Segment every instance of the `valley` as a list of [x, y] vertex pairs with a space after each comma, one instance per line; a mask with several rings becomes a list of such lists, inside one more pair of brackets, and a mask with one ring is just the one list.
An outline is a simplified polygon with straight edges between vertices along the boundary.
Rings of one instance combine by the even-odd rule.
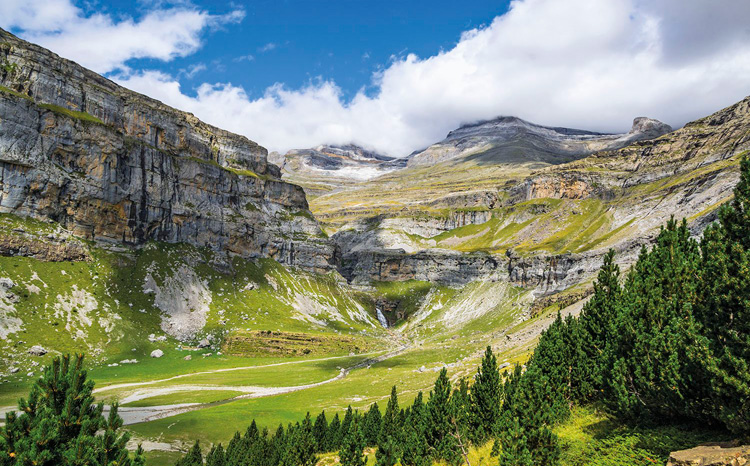
[[[364, 413], [374, 401], [384, 407], [395, 385], [403, 407], [431, 389], [439, 372], [446, 367], [452, 384], [474, 377], [486, 347], [491, 347], [504, 377], [528, 362], [541, 335], [558, 317], [579, 316], [608, 250], [622, 270], [628, 271], [670, 218], [686, 219], [690, 235], [698, 238], [732, 196], [740, 176], [740, 161], [750, 153], [750, 97], [676, 130], [651, 118], [636, 118], [630, 132], [616, 135], [538, 125], [510, 116], [461, 126], [442, 141], [400, 160], [352, 145], [318, 147], [273, 154], [249, 139], [209, 125], [192, 115], [126, 89], [70, 61], [0, 30], [0, 62], [11, 64], [0, 70], [0, 412], [10, 412], [56, 356], [83, 353], [96, 400], [110, 406], [117, 402], [133, 448], [142, 442], [149, 465], [173, 465], [198, 439], [204, 447], [228, 442], [252, 422], [270, 430], [321, 412], [343, 415], [348, 406]], [[583, 407], [557, 429], [577, 456], [594, 428], [610, 420], [598, 410]], [[471, 449], [475, 464], [488, 465], [491, 444]], [[688, 432], [688, 438], [723, 439], [727, 432]], [[663, 446], [640, 451], [645, 458]]]

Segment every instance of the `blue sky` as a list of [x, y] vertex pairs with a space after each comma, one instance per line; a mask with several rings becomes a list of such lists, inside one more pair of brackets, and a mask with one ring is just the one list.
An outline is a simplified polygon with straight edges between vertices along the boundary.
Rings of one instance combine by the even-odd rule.
[[194, 114], [207, 122], [244, 135], [272, 150], [282, 151], [319, 145], [353, 143], [394, 156], [403, 156], [439, 140], [460, 124], [512, 114], [539, 124], [626, 133], [637, 116], [654, 117], [676, 127], [735, 103], [750, 92], [750, 2], [737, 0], [483, 0], [377, 0], [288, 0], [239, 2], [140, 0], [134, 1], [74, 0], [1, 0], [0, 26], [115, 80], [122, 85]]
[[[225, 13], [240, 6], [247, 14], [240, 24], [228, 25], [208, 36], [202, 48], [192, 55], [166, 63], [146, 59], [144, 63], [132, 62], [131, 66], [161, 69], [180, 76], [179, 80], [187, 89], [208, 79], [242, 85], [251, 96], [260, 94], [277, 81], [295, 89], [320, 78], [334, 80], [350, 99], [362, 86], [371, 87], [371, 74], [387, 66], [392, 57], [413, 53], [425, 57], [455, 46], [464, 31], [488, 24], [495, 17], [507, 11], [507, 2], [486, 0], [458, 3], [450, 0], [379, 0], [375, 1], [353, 0], [261, 0], [253, 2], [237, 2], [231, 8], [220, 2], [195, 2], [198, 6], [216, 13]], [[196, 65], [206, 65], [205, 69], [189, 76], [180, 72]], [[138, 11], [125, 11], [136, 16]]]

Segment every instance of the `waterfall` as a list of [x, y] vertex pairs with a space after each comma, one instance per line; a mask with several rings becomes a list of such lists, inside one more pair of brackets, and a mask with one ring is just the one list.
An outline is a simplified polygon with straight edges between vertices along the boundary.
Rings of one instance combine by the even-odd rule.
[[384, 328], [388, 328], [388, 322], [386, 318], [382, 312], [381, 309], [376, 307], [376, 312], [378, 320], [380, 323]]

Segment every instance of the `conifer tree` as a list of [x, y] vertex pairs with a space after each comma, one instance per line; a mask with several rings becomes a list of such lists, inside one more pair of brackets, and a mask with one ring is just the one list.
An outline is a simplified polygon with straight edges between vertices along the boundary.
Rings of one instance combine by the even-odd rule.
[[218, 445], [214, 445], [210, 451], [206, 456], [205, 466], [226, 466], [225, 457], [225, 452], [220, 442]]
[[362, 427], [364, 439], [367, 446], [373, 446], [377, 445], [381, 429], [382, 417], [378, 404], [375, 402], [370, 407], [364, 417]]
[[354, 419], [354, 412], [350, 404], [349, 405], [343, 419], [341, 423], [341, 441], [343, 441], [343, 437], [349, 432], [351, 424]]
[[354, 418], [349, 424], [348, 429], [342, 441], [342, 445], [339, 453], [339, 457], [341, 466], [366, 466], [367, 460], [363, 452], [365, 447], [364, 441], [358, 419]]
[[397, 463], [401, 455], [401, 439], [402, 435], [401, 416], [399, 407], [396, 387], [393, 386], [387, 407], [382, 419], [378, 443], [378, 448], [376, 452], [377, 466], [392, 466]]
[[322, 411], [316, 418], [315, 422], [313, 426], [313, 433], [315, 440], [316, 444], [316, 448], [318, 452], [323, 452], [328, 451], [329, 448], [327, 438], [328, 440], [328, 423], [326, 418], [325, 411]]
[[467, 465], [471, 466], [469, 460], [468, 454], [470, 446], [469, 443], [469, 431], [471, 426], [472, 416], [471, 400], [466, 379], [461, 379], [458, 388], [453, 391], [450, 401], [450, 419], [452, 427], [450, 434], [454, 439], [454, 443], [456, 447], [455, 461], [457, 465], [462, 456]]
[[199, 441], [196, 441], [191, 449], [181, 459], [177, 461], [176, 466], [203, 466], [203, 459], [201, 451], [199, 444]]
[[643, 250], [625, 283], [616, 331], [617, 356], [612, 365], [611, 393], [615, 394], [614, 406], [619, 414], [626, 417], [649, 416], [670, 418], [695, 414], [685, 401], [703, 398], [699, 393], [703, 388], [694, 383], [694, 376], [700, 374], [708, 343], [700, 334], [693, 313], [698, 291], [697, 270], [701, 261], [697, 243], [691, 237], [685, 221], [680, 225], [671, 219], [657, 237], [657, 242], [651, 250]]
[[423, 395], [420, 391], [409, 410], [404, 427], [404, 438], [401, 462], [404, 466], [428, 466], [431, 462], [429, 455], [427, 441], [426, 437], [428, 417], [427, 409], [423, 401]]
[[[63, 464], [91, 464], [119, 462], [119, 466], [131, 466], [143, 463], [140, 451], [131, 459], [124, 445], [129, 441], [128, 433], [121, 433], [122, 422], [117, 413], [117, 405], [113, 406], [107, 420], [102, 416], [103, 405], [94, 405], [93, 389], [94, 383], [87, 379], [87, 374], [83, 367], [83, 356], [79, 355], [72, 362], [69, 354], [55, 359], [44, 370], [43, 376], [33, 384], [28, 399], [19, 400], [19, 410], [24, 413], [20, 417], [13, 412], [6, 414], [6, 424], [0, 430], [0, 465], [24, 465], [49, 466]], [[102, 435], [96, 435], [101, 429]]]
[[489, 345], [486, 350], [480, 366], [477, 371], [471, 391], [471, 414], [472, 440], [478, 443], [483, 442], [495, 434], [494, 430], [497, 424], [500, 413], [500, 392], [501, 388], [499, 372], [496, 359]]
[[577, 364], [573, 380], [575, 381], [573, 389], [577, 399], [582, 400], [596, 398], [600, 396], [609, 367], [608, 359], [612, 351], [611, 343], [615, 340], [616, 331], [615, 327], [618, 311], [617, 307], [620, 300], [622, 291], [619, 281], [620, 272], [619, 267], [614, 260], [615, 252], [611, 250], [605, 255], [603, 264], [593, 285], [593, 294], [591, 298], [584, 306], [579, 320], [580, 326], [580, 333], [579, 340], [575, 342], [580, 354], [575, 355], [572, 364]]
[[705, 231], [701, 245], [702, 254], [701, 271], [701, 288], [696, 314], [713, 356], [706, 364], [711, 389], [710, 398], [711, 414], [722, 421], [728, 428], [736, 432], [749, 433], [750, 429], [750, 362], [750, 161], [745, 156], [740, 163], [740, 180], [735, 189], [732, 203], [721, 208], [719, 212], [719, 223], [712, 225]]
[[342, 436], [341, 423], [338, 412], [336, 413], [329, 426], [327, 436], [327, 451], [334, 451], [338, 450], [341, 446]]
[[447, 375], [447, 371], [444, 367], [440, 372], [432, 390], [427, 404], [429, 420], [427, 434], [428, 444], [431, 449], [431, 455], [433, 459], [446, 461], [452, 464], [457, 462], [456, 443], [455, 439], [451, 434], [453, 427], [451, 422], [450, 407], [451, 383]]

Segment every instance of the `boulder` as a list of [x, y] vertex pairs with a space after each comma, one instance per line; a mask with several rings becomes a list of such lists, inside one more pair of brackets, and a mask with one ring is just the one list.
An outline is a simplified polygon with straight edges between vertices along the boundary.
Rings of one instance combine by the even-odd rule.
[[162, 350], [158, 349], [153, 351], [152, 351], [150, 355], [153, 358], [159, 358], [163, 356], [164, 354], [164, 352]]
[[190, 355], [188, 355], [183, 358], [186, 361], [190, 361], [192, 358], [192, 356]]
[[33, 356], [42, 356], [48, 353], [46, 349], [39, 345], [34, 345], [28, 350], [28, 354], [32, 355]]
[[689, 449], [672, 452], [670, 454], [667, 466], [744, 466], [750, 462], [750, 445], [738, 446], [731, 444], [710, 444], [708, 445], [702, 445]]
[[201, 339], [197, 346], [199, 348], [206, 348], [210, 346], [210, 343], [208, 339]]

